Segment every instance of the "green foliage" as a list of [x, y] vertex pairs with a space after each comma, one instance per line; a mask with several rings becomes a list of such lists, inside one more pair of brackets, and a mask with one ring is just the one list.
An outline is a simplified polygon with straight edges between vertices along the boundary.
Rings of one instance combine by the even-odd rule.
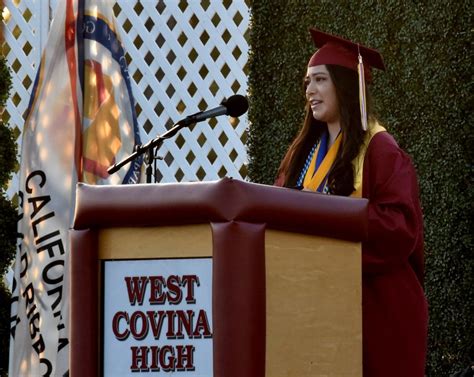
[[[3, 283], [2, 279], [12, 261], [15, 254], [17, 217], [17, 213], [15, 207], [5, 194], [5, 190], [16, 163], [16, 146], [13, 134], [10, 128], [0, 122], [0, 375], [6, 375], [8, 369], [10, 317], [10, 294], [8, 289]], [[8, 98], [11, 87], [11, 76], [8, 67], [4, 58], [0, 56], [0, 107], [3, 107]]]
[[16, 163], [16, 146], [15, 141], [12, 130], [0, 122], [0, 188], [6, 188], [11, 175]]
[[4, 107], [9, 95], [9, 91], [10, 91], [12, 85], [12, 81], [9, 69], [7, 65], [4, 57], [0, 57], [0, 108]]
[[15, 252], [17, 223], [16, 222], [18, 214], [11, 201], [7, 199], [4, 193], [1, 193], [0, 200], [0, 212], [1, 216], [0, 221], [0, 276], [3, 276], [6, 272], [13, 259]]
[[472, 96], [472, 3], [468, 1], [453, 1], [412, 2], [387, 0], [382, 2], [371, 0], [349, 1], [317, 1], [307, 0], [278, 2], [266, 0], [252, 2], [251, 45], [249, 87], [250, 97], [249, 176], [252, 181], [269, 184], [273, 183], [279, 163], [303, 121], [304, 92], [301, 86], [307, 62], [314, 50], [307, 29], [312, 26], [340, 35], [382, 51], [387, 68], [386, 72], [374, 72], [374, 84], [371, 88], [378, 117], [397, 139], [400, 145], [412, 155], [419, 175], [425, 222], [426, 259], [426, 291], [430, 306], [429, 350], [427, 376], [446, 376], [467, 365], [466, 354], [474, 340], [473, 301], [474, 271], [472, 225], [471, 221], [473, 197], [472, 182], [473, 173]]
[[9, 342], [10, 333], [9, 335], [10, 323], [9, 319], [10, 317], [10, 294], [8, 289], [0, 280], [0, 303], [2, 304], [0, 307], [0, 318], [2, 321], [0, 324], [0, 376], [4, 377], [8, 375]]

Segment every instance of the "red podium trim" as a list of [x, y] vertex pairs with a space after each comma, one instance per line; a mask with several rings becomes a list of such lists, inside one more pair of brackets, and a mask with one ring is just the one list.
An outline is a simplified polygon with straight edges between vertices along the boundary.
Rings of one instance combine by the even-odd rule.
[[367, 239], [367, 200], [319, 194], [271, 186], [247, 183], [242, 181], [225, 178], [216, 182], [189, 183], [150, 185], [91, 186], [79, 183], [77, 189], [74, 229], [83, 229], [99, 227], [142, 226], [161, 226], [195, 224], [212, 222], [239, 221], [253, 223], [267, 223], [267, 228], [315, 235], [358, 242]]
[[[72, 376], [93, 376], [98, 375], [99, 367], [99, 285], [99, 262], [97, 256], [97, 233], [89, 230], [71, 232], [71, 247], [73, 251], [70, 256], [71, 301], [70, 340], [70, 370]], [[91, 339], [98, 340], [91, 343]]]
[[266, 320], [265, 293], [265, 226], [261, 224], [253, 224], [237, 222], [212, 223], [213, 240], [213, 319], [214, 375], [230, 377], [253, 376], [265, 376], [265, 324]]

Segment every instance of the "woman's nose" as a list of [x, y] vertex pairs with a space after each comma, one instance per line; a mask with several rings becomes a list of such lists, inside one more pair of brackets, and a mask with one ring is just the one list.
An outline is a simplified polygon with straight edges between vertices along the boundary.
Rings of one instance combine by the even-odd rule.
[[306, 87], [306, 92], [307, 96], [309, 94], [314, 94], [315, 90], [315, 86], [311, 80]]

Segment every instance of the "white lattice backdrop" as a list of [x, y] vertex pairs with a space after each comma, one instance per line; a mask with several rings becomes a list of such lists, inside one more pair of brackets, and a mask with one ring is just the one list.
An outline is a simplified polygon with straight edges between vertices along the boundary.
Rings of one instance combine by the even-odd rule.
[[[186, 0], [117, 0], [114, 6], [120, 36], [126, 50], [142, 141], [146, 142], [164, 132], [184, 116], [216, 106], [225, 98], [237, 93], [245, 94], [247, 89], [246, 66], [248, 54], [246, 35], [249, 25], [249, 8], [245, 0], [204, 0], [200, 1]], [[245, 179], [247, 159], [245, 145], [248, 121], [245, 116], [238, 119], [221, 117], [197, 124], [192, 130], [184, 128], [178, 136], [165, 142], [158, 154], [165, 158], [158, 162], [157, 181], [163, 182], [213, 180], [225, 176]], [[2, 50], [12, 68], [13, 87], [3, 118], [16, 132], [19, 147], [23, 122], [42, 49], [46, 44], [50, 21], [58, 0], [4, 0], [4, 42]], [[12, 196], [17, 190], [18, 183], [15, 175], [7, 193]]]

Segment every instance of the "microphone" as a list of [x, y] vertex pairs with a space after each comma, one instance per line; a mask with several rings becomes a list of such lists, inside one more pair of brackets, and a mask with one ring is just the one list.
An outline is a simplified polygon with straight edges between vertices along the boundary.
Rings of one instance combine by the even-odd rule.
[[225, 99], [221, 103], [221, 105], [212, 109], [196, 113], [186, 117], [186, 118], [179, 122], [180, 124], [184, 125], [188, 125], [203, 121], [210, 118], [216, 117], [222, 115], [228, 115], [234, 117], [238, 117], [244, 114], [248, 109], [248, 101], [246, 97], [238, 94]]

